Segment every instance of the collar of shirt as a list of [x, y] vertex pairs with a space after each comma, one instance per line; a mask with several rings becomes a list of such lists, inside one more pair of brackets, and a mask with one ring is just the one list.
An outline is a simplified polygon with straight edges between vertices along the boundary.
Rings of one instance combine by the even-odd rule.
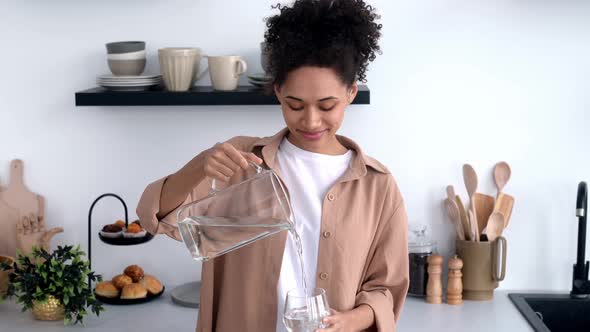
[[[352, 140], [344, 136], [336, 135], [337, 139], [347, 148], [356, 151], [349, 167], [342, 177], [339, 182], [345, 182], [361, 178], [367, 174], [367, 166], [380, 173], [389, 174], [389, 170], [383, 165], [374, 159], [365, 155], [360, 147]], [[262, 156], [269, 168], [276, 172], [277, 171], [276, 162], [276, 155], [280, 144], [282, 140], [288, 133], [288, 128], [284, 128], [276, 134], [272, 136], [262, 138], [254, 142], [253, 148], [260, 147], [262, 148]]]

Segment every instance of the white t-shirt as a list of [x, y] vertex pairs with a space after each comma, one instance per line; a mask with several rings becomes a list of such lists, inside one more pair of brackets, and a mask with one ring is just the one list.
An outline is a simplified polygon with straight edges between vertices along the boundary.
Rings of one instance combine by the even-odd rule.
[[[325, 155], [304, 150], [294, 145], [285, 138], [281, 142], [277, 154], [278, 165], [284, 182], [289, 192], [297, 231], [301, 238], [303, 249], [303, 257], [305, 264], [305, 271], [309, 289], [315, 288], [318, 251], [321, 228], [322, 203], [327, 192], [344, 173], [350, 165], [354, 152], [350, 150], [341, 155]], [[278, 298], [277, 331], [287, 331], [283, 323], [284, 306], [287, 292], [292, 289], [303, 285], [299, 260], [295, 243], [290, 235], [288, 235], [282, 263], [278, 286]]]

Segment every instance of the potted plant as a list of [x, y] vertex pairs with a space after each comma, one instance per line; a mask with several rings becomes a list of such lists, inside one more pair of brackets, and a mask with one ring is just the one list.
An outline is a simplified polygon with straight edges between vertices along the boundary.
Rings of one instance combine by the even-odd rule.
[[90, 270], [88, 261], [82, 259], [85, 254], [78, 246], [58, 246], [58, 248], [50, 254], [46, 250], [35, 247], [30, 256], [24, 256], [19, 253], [16, 264], [12, 266], [5, 264], [0, 265], [5, 270], [13, 269], [10, 275], [10, 282], [7, 293], [8, 297], [16, 296], [18, 303], [23, 305], [22, 311], [31, 310], [36, 318], [42, 320], [56, 320], [63, 319], [65, 324], [82, 323], [88, 307], [98, 316], [100, 312], [104, 310], [103, 306], [96, 299], [90, 285], [86, 283], [87, 277], [91, 282], [102, 281], [101, 277]]

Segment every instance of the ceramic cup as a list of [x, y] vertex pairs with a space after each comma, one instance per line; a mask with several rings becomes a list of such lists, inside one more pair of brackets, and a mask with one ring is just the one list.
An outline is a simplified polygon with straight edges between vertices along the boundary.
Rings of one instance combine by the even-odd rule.
[[236, 89], [238, 85], [239, 77], [247, 71], [247, 63], [239, 56], [207, 56], [210, 76], [213, 87], [216, 90], [227, 91], [231, 91]]
[[[9, 281], [9, 271], [0, 270], [0, 298], [5, 298], [8, 287]], [[0, 255], [0, 263], [6, 263], [10, 265], [14, 264], [15, 263], [15, 259], [13, 257]]]
[[141, 41], [122, 41], [120, 42], [112, 42], [106, 44], [107, 54], [107, 60], [109, 68], [114, 75], [121, 76], [133, 76], [140, 75], [144, 71], [146, 64], [146, 57], [145, 42]]
[[199, 48], [163, 48], [158, 50], [161, 74], [162, 74], [163, 80], [168, 90], [173, 91], [186, 91], [199, 79], [207, 72], [207, 69], [200, 73], [199, 72], [200, 63], [204, 56]]
[[507, 243], [505, 238], [500, 236], [494, 242], [478, 242], [458, 240], [456, 244], [457, 255], [463, 260], [463, 266], [462, 270], [463, 278], [463, 299], [480, 301], [491, 300], [493, 297], [493, 292], [498, 286], [500, 281], [504, 279], [505, 271]]

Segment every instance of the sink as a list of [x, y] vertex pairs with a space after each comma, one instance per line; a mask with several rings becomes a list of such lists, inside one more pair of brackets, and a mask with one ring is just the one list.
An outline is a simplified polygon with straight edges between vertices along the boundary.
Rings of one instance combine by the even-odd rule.
[[514, 304], [536, 332], [550, 332], [566, 331], [570, 332], [579, 331], [590, 331], [590, 299], [572, 299], [569, 294], [542, 294], [512, 293], [508, 296]]

